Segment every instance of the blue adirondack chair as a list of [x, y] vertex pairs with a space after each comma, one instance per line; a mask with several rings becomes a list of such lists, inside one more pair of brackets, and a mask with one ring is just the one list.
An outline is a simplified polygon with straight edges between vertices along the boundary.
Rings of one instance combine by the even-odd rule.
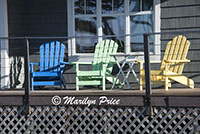
[[[38, 63], [30, 63], [31, 84], [32, 91], [34, 90], [34, 86], [54, 85], [60, 85], [61, 90], [62, 88], [63, 80], [62, 75], [65, 64], [69, 64], [69, 62], [65, 62], [63, 61], [64, 57], [65, 48], [64, 44], [61, 43], [57, 41], [51, 41], [53, 42], [48, 42], [40, 46], [40, 62]], [[35, 65], [39, 65], [40, 67], [40, 71], [36, 72], [34, 72], [33, 66]]]

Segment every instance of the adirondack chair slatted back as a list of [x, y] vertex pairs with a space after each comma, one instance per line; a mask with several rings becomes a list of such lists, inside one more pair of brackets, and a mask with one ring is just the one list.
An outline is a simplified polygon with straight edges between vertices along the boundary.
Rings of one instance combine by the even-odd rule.
[[113, 57], [109, 55], [111, 54], [115, 54], [117, 51], [118, 46], [117, 43], [112, 40], [105, 40], [103, 41], [102, 41], [96, 45], [95, 50], [93, 62], [93, 70], [101, 70], [102, 68], [102, 63], [107, 63], [107, 66], [104, 66], [108, 69], [105, 71], [110, 71], [110, 72], [112, 71], [112, 67], [107, 68], [107, 67], [109, 64], [109, 63], [114, 61]]
[[44, 44], [43, 43], [40, 47], [40, 71], [49, 71], [56, 72], [60, 71], [60, 68], [58, 68], [59, 63], [63, 61], [64, 57], [65, 48], [64, 44], [59, 43], [61, 42], [55, 41], [57, 42], [50, 42], [50, 43], [48, 42]]
[[[161, 64], [161, 68], [159, 69], [164, 70], [165, 64], [164, 60], [185, 60], [187, 55], [190, 44], [190, 43], [186, 38], [185, 36], [180, 35], [175, 37], [174, 37], [172, 41], [169, 41], [166, 47], [165, 53]], [[182, 74], [183, 69], [184, 65], [185, 64], [178, 64], [180, 65], [176, 65], [174, 66], [172, 65], [169, 70], [173, 72], [178, 74]], [[173, 64], [175, 64], [174, 62]]]

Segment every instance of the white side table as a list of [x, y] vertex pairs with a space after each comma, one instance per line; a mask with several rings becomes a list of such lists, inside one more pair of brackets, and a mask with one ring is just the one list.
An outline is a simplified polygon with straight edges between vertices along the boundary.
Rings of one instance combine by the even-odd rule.
[[[127, 84], [129, 89], [131, 89], [131, 87], [127, 79], [128, 79], [128, 78], [130, 74], [130, 73], [134, 73], [133, 74], [137, 82], [139, 83], [139, 80], [133, 68], [133, 66], [136, 62], [136, 59], [137, 55], [125, 54], [112, 54], [109, 56], [113, 56], [117, 65], [119, 69], [119, 71], [116, 77], [116, 79], [113, 84], [111, 89], [113, 89], [115, 86], [118, 79], [119, 81], [119, 75], [122, 74], [123, 78], [122, 88], [125, 85], [123, 84]], [[125, 75], [123, 71], [123, 67], [124, 67], [126, 63], [130, 66], [129, 67], [127, 74]], [[119, 57], [121, 57], [124, 59], [120, 61], [119, 61]], [[121, 62], [121, 66], [120, 64]]]

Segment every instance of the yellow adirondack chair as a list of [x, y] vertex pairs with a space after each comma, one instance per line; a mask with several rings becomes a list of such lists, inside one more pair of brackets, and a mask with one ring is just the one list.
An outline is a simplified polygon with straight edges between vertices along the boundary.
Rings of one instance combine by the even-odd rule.
[[[165, 90], [168, 91], [168, 88], [171, 87], [171, 80], [175, 81], [186, 86], [191, 87], [189, 88], [194, 88], [194, 81], [185, 76], [182, 75], [183, 70], [185, 62], [186, 63], [191, 61], [186, 59], [186, 58], [190, 44], [190, 43], [186, 38], [185, 36], [180, 35], [175, 37], [174, 37], [172, 41], [169, 41], [166, 47], [164, 56], [161, 62], [161, 65], [160, 70], [151, 70], [151, 84], [165, 85]], [[145, 78], [145, 72], [143, 68], [143, 65], [144, 61], [136, 61], [139, 63], [140, 71], [140, 90], [143, 90], [143, 86], [145, 83], [144, 76]], [[150, 62], [153, 63], [159, 63], [157, 62]]]

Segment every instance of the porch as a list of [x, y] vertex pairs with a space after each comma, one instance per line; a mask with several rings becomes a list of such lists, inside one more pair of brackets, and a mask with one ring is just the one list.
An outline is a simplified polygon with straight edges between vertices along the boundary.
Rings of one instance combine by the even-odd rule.
[[[61, 97], [63, 101], [58, 104], [59, 105], [79, 105], [88, 106], [85, 104], [81, 104], [83, 103], [77, 104], [72, 102], [76, 99], [82, 99], [87, 98], [91, 100], [95, 100], [97, 101], [94, 105], [99, 105], [99, 101], [100, 101], [99, 98], [103, 96], [107, 97], [107, 99], [111, 99], [111, 98], [120, 100], [118, 104], [112, 103], [107, 103], [107, 102], [100, 104], [100, 105], [109, 106], [141, 106], [145, 106], [145, 98], [146, 94], [144, 89], [144, 91], [134, 90], [118, 90], [120, 89], [109, 90], [103, 91], [99, 89], [94, 89], [75, 91], [74, 89], [70, 90], [69, 89], [65, 90], [64, 90], [48, 88], [44, 90], [35, 90], [34, 92], [30, 92], [29, 96], [30, 106], [47, 105], [57, 105], [52, 103], [52, 97], [57, 96]], [[200, 107], [200, 88], [196, 88], [192, 89], [188, 88], [172, 88], [168, 90], [170, 91], [166, 91], [162, 88], [158, 89], [152, 89], [151, 100], [151, 105], [154, 107], [160, 106], [163, 107]], [[0, 105], [23, 105], [23, 99], [25, 95], [25, 91], [22, 89], [10, 89], [8, 90], [0, 91]], [[67, 97], [76, 97], [70, 102], [72, 103], [64, 103], [64, 97]]]

